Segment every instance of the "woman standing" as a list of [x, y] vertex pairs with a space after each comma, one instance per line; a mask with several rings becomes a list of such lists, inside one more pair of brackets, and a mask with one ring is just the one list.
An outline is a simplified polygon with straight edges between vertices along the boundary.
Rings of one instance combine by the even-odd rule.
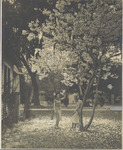
[[60, 94], [57, 94], [55, 99], [54, 102], [54, 110], [56, 114], [56, 123], [55, 128], [59, 128], [59, 121], [61, 121], [61, 100], [63, 99], [60, 98]]
[[77, 102], [75, 111], [73, 112], [72, 121], [72, 128], [75, 128], [78, 123], [79, 125], [80, 121], [80, 115], [81, 111], [82, 99], [81, 101], [78, 97], [75, 99], [76, 101]]

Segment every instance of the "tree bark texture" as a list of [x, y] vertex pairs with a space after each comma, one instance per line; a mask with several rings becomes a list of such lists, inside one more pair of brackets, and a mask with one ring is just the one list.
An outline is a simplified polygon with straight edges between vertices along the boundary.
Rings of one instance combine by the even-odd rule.
[[81, 106], [81, 110], [80, 121], [80, 131], [83, 131], [84, 130], [83, 121], [83, 111], [84, 105], [86, 101], [87, 96], [89, 93], [91, 87], [94, 81], [96, 74], [97, 71], [95, 69], [90, 79], [85, 91], [82, 104]]
[[21, 55], [21, 59], [25, 66], [31, 78], [33, 90], [33, 95], [34, 105], [36, 106], [40, 106], [39, 97], [39, 92], [38, 85], [36, 79], [36, 73], [33, 73], [27, 63], [23, 55]]
[[30, 103], [32, 99], [32, 89], [29, 85], [27, 86], [26, 87], [25, 95], [26, 93], [25, 97], [26, 101], [25, 100], [24, 111], [24, 119], [31, 117], [30, 116], [29, 110], [30, 106]]
[[[82, 122], [79, 123], [82, 123], [82, 127], [80, 124], [80, 130], [87, 130], [90, 126], [92, 122], [94, 117], [95, 111], [97, 104], [98, 97], [96, 95], [96, 100], [95, 98], [94, 103], [92, 113], [89, 121], [87, 125], [86, 124], [84, 128], [83, 123], [83, 122], [82, 118], [83, 120], [82, 116], [83, 118], [82, 113], [82, 112], [84, 105], [84, 99], [86, 102], [86, 97], [89, 92], [90, 89], [96, 76], [97, 71], [95, 71], [90, 79], [90, 83], [89, 81], [90, 85], [89, 83], [87, 89], [86, 87], [86, 92], [84, 97], [85, 99], [84, 98], [82, 106], [81, 109], [82, 107], [81, 112], [81, 120]], [[98, 91], [100, 79], [101, 69], [100, 69], [98, 78], [97, 79], [96, 93], [94, 94], [98, 95]]]

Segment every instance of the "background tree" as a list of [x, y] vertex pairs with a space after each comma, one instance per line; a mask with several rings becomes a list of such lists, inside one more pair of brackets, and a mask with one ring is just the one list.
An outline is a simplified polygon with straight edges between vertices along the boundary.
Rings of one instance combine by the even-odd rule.
[[[7, 55], [8, 51], [9, 53], [13, 53], [13, 55], [16, 55], [17, 59], [25, 66], [31, 78], [33, 89], [34, 96], [33, 94], [34, 103], [35, 105], [39, 105], [38, 88], [38, 86], [36, 82], [36, 74], [32, 72], [31, 71], [30, 66], [29, 68], [28, 59], [31, 57], [29, 56], [34, 54], [34, 48], [38, 47], [39, 45], [39, 39], [33, 39], [32, 41], [30, 40], [31, 36], [31, 35], [27, 38], [25, 35], [29, 28], [29, 22], [34, 21], [38, 18], [39, 21], [40, 19], [40, 23], [44, 22], [45, 17], [44, 16], [41, 11], [45, 8], [52, 9], [52, 8], [54, 5], [54, 1], [51, 0], [51, 4], [47, 1], [38, 1], [30, 0], [30, 4], [29, 6], [29, 1], [13, 0], [14, 1], [8, 0], [5, 1], [2, 1], [3, 9], [3, 20], [2, 18], [3, 24], [3, 32], [2, 36], [3, 40], [3, 54]], [[40, 34], [36, 35], [39, 36], [39, 35]]]

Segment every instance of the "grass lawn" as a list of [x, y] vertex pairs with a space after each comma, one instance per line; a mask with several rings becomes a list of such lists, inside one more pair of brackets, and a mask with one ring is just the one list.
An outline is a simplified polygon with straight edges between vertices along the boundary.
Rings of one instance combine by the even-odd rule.
[[[62, 115], [62, 120], [60, 123], [60, 129], [56, 129], [54, 128], [55, 124], [55, 117], [52, 121], [48, 112], [43, 112], [40, 116], [36, 118], [32, 118], [23, 122], [21, 121], [14, 125], [13, 128], [7, 130], [2, 136], [2, 148], [67, 148], [72, 149], [70, 148], [87, 149], [121, 149], [121, 143], [122, 145], [121, 138], [121, 132], [122, 122], [121, 117], [122, 113], [120, 112], [115, 112], [107, 111], [101, 112], [99, 111], [95, 113], [95, 116], [91, 126], [88, 131], [84, 132], [80, 132], [77, 127], [76, 129], [71, 129], [71, 116], [72, 112], [63, 112]], [[84, 123], [86, 123], [87, 122], [89, 118], [90, 112], [85, 112]]]

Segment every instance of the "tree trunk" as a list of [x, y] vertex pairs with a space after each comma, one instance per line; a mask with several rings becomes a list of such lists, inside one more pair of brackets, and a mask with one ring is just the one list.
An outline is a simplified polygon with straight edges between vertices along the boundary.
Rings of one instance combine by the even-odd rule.
[[39, 97], [39, 92], [38, 85], [36, 79], [36, 73], [32, 73], [34, 74], [31, 74], [31, 77], [33, 89], [33, 97], [34, 105], [36, 106], [40, 106]]
[[55, 76], [54, 72], [53, 71], [52, 78], [50, 80], [53, 85], [53, 94], [54, 98], [53, 99], [51, 109], [51, 120], [53, 120], [55, 114], [54, 109], [54, 103], [55, 95], [54, 94], [56, 93], [55, 80], [54, 82]]
[[25, 119], [30, 117], [29, 109], [30, 107], [30, 103], [32, 99], [32, 87], [31, 89], [30, 85], [26, 85], [28, 86], [24, 85], [26, 86], [25, 92], [26, 92], [25, 96], [26, 102], [25, 100], [24, 113], [24, 121]]
[[79, 92], [81, 97], [83, 97], [82, 88], [80, 84], [79, 86]]
[[95, 101], [93, 108], [92, 114], [90, 119], [88, 123], [84, 128], [84, 130], [87, 130], [90, 126], [93, 120], [95, 112], [96, 104], [96, 103]]
[[96, 95], [96, 99], [94, 101], [93, 109], [91, 117], [88, 123], [84, 128], [83, 126], [84, 130], [87, 130], [90, 126], [92, 122], [94, 117], [95, 111], [97, 105], [98, 95], [98, 91], [100, 79], [101, 70], [100, 68], [99, 75], [99, 76], [97, 80], [96, 93], [95, 93]]
[[33, 73], [27, 63], [27, 62], [22, 54], [21, 55], [21, 60], [24, 64], [24, 65], [26, 68], [31, 78], [33, 90], [33, 95], [34, 105], [36, 106], [40, 106], [39, 98], [39, 94], [38, 85], [36, 79], [36, 73]]
[[96, 72], [97, 72], [95, 69], [92, 75], [86, 88], [84, 96], [82, 106], [81, 104], [81, 109], [80, 122], [80, 131], [83, 131], [84, 130], [83, 121], [83, 110], [86, 99], [92, 85], [95, 78]]

